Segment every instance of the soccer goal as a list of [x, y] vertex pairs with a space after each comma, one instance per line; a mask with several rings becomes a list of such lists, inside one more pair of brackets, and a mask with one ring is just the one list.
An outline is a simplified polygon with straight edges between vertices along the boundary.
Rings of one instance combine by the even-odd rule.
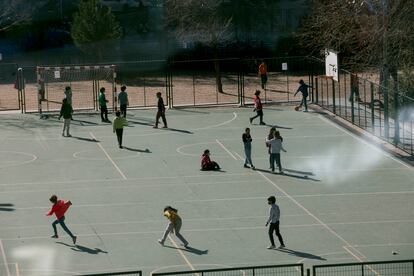
[[98, 66], [77, 66], [51, 67], [37, 66], [37, 73], [38, 95], [38, 111], [41, 115], [46, 112], [55, 112], [60, 110], [62, 101], [65, 97], [65, 91], [66, 87], [70, 87], [72, 92], [72, 106], [74, 110], [98, 110], [99, 106], [98, 99], [98, 94], [101, 87], [105, 88], [106, 97], [108, 101], [108, 108], [115, 108], [115, 94], [116, 88], [115, 84], [116, 74], [116, 65], [100, 65]]

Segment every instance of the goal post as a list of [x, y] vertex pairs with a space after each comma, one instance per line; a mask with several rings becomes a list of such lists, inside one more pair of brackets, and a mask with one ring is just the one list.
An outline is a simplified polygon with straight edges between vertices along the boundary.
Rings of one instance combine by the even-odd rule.
[[115, 82], [116, 76], [116, 65], [98, 65], [90, 66], [80, 65], [78, 66], [61, 66], [57, 67], [41, 66], [37, 66], [38, 105], [38, 110], [39, 114], [46, 112], [56, 112], [60, 110], [62, 101], [65, 96], [64, 92], [66, 87], [70, 87], [72, 92], [72, 106], [74, 110], [98, 110], [99, 106], [98, 99], [98, 95], [100, 88], [104, 87], [106, 92], [106, 97], [108, 101], [108, 107], [115, 109], [116, 105], [115, 101], [116, 95], [115, 96], [116, 86]]

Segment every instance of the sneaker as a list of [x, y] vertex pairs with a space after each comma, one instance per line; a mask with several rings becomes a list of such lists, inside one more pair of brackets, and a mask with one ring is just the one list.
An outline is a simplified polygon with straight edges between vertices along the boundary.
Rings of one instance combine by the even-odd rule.
[[50, 237], [52, 238], [56, 238], [57, 240], [58, 236], [59, 235], [54, 235]]
[[164, 245], [164, 240], [163, 242], [160, 238], [158, 241], [159, 245], [160, 243], [163, 247]]
[[155, 129], [159, 127], [157, 126], [153, 126], [154, 129], [155, 127]]
[[284, 171], [283, 170], [279, 170], [280, 175], [281, 174], [284, 174]]
[[308, 110], [303, 110], [303, 112], [308, 112]]
[[260, 125], [267, 125], [263, 122], [260, 122]]
[[268, 249], [275, 249], [275, 246], [273, 245], [271, 245], [266, 248]]
[[120, 145], [119, 148], [122, 149], [123, 149], [123, 146]]
[[279, 249], [281, 249], [285, 248], [285, 245], [283, 244], [279, 246]]
[[245, 164], [244, 163], [244, 168], [249, 168], [249, 166]]
[[73, 244], [76, 244], [77, 238], [77, 236], [75, 236], [71, 239], [73, 240]]
[[168, 126], [163, 126], [163, 128], [168, 128]]
[[65, 137], [64, 133], [62, 133], [62, 137]]
[[251, 169], [254, 170], [255, 170], [255, 168], [252, 164]]
[[68, 134], [67, 133], [67, 137], [72, 137], [72, 135]]

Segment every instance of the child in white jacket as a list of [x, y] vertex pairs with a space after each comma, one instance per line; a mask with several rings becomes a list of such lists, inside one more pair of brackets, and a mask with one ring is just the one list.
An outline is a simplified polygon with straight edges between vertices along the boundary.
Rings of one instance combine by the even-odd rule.
[[280, 156], [280, 151], [288, 152], [283, 148], [282, 141], [283, 140], [281, 137], [279, 131], [276, 131], [274, 137], [270, 139], [267, 139], [266, 142], [270, 147], [270, 157], [271, 169], [273, 173], [275, 169], [275, 161], [278, 166], [279, 169], [279, 173], [283, 173]]

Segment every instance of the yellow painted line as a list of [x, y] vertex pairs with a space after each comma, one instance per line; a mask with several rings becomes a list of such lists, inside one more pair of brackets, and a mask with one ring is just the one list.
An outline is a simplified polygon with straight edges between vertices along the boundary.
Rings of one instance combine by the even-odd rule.
[[[194, 271], [195, 270], [196, 270], [192, 264], [182, 251], [175, 241], [169, 236], [168, 237], [170, 241], [171, 241], [174, 246], [178, 251], [181, 256], [190, 268], [190, 269]], [[200, 274], [196, 273], [197, 276], [200, 276], [198, 275]]]
[[[117, 170], [124, 180], [127, 180], [127, 178], [117, 165], [107, 152], [103, 147], [99, 141], [97, 144], [107, 157], [111, 163], [112, 163], [116, 170]], [[92, 132], [90, 132], [91, 137], [96, 140], [97, 140], [95, 136], [94, 136]]]

